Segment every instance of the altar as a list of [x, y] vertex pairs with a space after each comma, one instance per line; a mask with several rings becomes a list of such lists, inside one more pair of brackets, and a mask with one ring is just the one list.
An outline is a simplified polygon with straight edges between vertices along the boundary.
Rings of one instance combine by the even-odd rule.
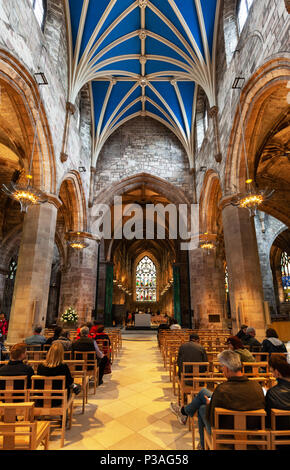
[[135, 314], [135, 327], [143, 327], [150, 328], [151, 326], [151, 314], [147, 314], [143, 313], [145, 314]]

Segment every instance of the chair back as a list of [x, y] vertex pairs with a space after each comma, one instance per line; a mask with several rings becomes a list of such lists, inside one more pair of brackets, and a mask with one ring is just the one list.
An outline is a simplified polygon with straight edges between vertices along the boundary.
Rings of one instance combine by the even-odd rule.
[[50, 376], [52, 377], [34, 375], [31, 380], [32, 382], [31, 388], [28, 393], [28, 400], [35, 402], [35, 415], [57, 415], [62, 414], [63, 410], [66, 409], [67, 401], [67, 391], [65, 385], [65, 376]]
[[271, 409], [271, 450], [284, 450], [286, 445], [288, 450], [290, 449], [290, 410]]
[[39, 361], [43, 361], [46, 359], [47, 351], [27, 350], [26, 355], [26, 357], [27, 361], [34, 360]]
[[3, 404], [0, 403], [0, 450], [13, 450], [18, 449], [25, 450], [33, 449], [36, 437], [37, 424], [34, 420], [34, 403], [30, 402], [14, 404], [9, 403]]
[[87, 371], [94, 371], [97, 365], [97, 359], [96, 352], [94, 351], [85, 351], [87, 352], [81, 351], [74, 351], [73, 356], [73, 360], [83, 361], [85, 362]]
[[12, 403], [23, 402], [27, 401], [28, 394], [27, 385], [27, 376], [0, 376], [0, 401], [6, 403]]
[[242, 373], [247, 376], [257, 376], [261, 375], [266, 376], [264, 375], [269, 375], [269, 366], [268, 362], [243, 362], [242, 365]]
[[[221, 450], [225, 447], [228, 449], [239, 450], [270, 449], [270, 433], [265, 428], [266, 413], [264, 409], [248, 411], [236, 411], [219, 408], [215, 408], [215, 421], [214, 426], [212, 429], [212, 446], [213, 450]], [[206, 439], [208, 441], [208, 435]]]

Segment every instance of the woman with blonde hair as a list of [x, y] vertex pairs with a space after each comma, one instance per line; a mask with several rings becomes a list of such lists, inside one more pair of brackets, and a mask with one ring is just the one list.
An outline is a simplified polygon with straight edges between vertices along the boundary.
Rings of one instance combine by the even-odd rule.
[[78, 385], [73, 384], [73, 379], [70, 372], [68, 365], [64, 363], [64, 350], [63, 345], [59, 342], [54, 342], [47, 353], [46, 360], [41, 364], [39, 364], [37, 371], [37, 375], [46, 376], [65, 376], [66, 379], [65, 384], [68, 391], [68, 398], [70, 394], [70, 388], [72, 388], [75, 394], [80, 392]]

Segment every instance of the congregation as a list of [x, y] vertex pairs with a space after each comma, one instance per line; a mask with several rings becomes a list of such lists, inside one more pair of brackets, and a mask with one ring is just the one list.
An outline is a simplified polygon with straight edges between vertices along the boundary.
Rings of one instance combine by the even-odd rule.
[[[178, 387], [178, 403], [170, 402], [169, 406], [181, 425], [185, 426], [189, 419], [194, 432], [194, 420], [197, 419], [199, 439], [197, 449], [202, 450], [210, 448], [212, 441], [212, 431], [217, 427], [223, 430], [235, 429], [234, 417], [230, 412], [248, 412], [265, 411], [265, 430], [271, 430], [272, 411], [283, 410], [282, 423], [280, 418], [278, 429], [287, 434], [281, 444], [287, 450], [290, 438], [290, 367], [287, 348], [283, 342], [279, 340], [277, 332], [271, 328], [267, 329], [264, 341], [260, 344], [255, 338], [255, 329], [242, 324], [241, 331], [234, 336], [227, 332], [217, 333], [179, 329], [162, 328], [157, 332], [160, 351], [163, 357], [165, 368], [169, 367], [171, 380], [175, 391], [176, 380]], [[4, 347], [3, 355], [0, 367], [0, 400], [4, 403], [17, 403], [21, 401], [20, 395], [26, 387], [35, 391], [35, 387], [45, 389], [45, 382], [41, 383], [44, 378], [50, 378], [57, 382], [52, 386], [55, 391], [59, 386], [58, 377], [64, 379], [63, 385], [66, 392], [64, 407], [67, 411], [60, 421], [62, 428], [61, 446], [64, 445], [64, 425], [70, 429], [72, 416], [68, 411], [68, 406], [74, 398], [81, 393], [87, 403], [88, 394], [84, 387], [88, 388], [95, 379], [94, 371], [97, 366], [98, 376], [97, 387], [103, 384], [103, 375], [112, 372], [111, 368], [116, 332], [106, 332], [104, 326], [96, 322], [83, 324], [76, 330], [71, 332], [57, 326], [49, 336], [38, 326], [34, 328], [33, 335], [26, 338], [21, 343]], [[81, 365], [84, 354], [93, 354], [92, 362], [86, 357], [85, 372], [89, 379], [79, 381], [83, 371]], [[260, 430], [259, 418], [254, 416], [247, 429], [251, 432]], [[51, 394], [50, 401], [51, 409], [63, 406], [61, 400], [53, 399]], [[221, 418], [217, 425], [216, 411], [227, 410], [227, 414]], [[233, 448], [233, 441], [223, 442], [222, 448]], [[34, 404], [36, 408], [45, 406], [38, 397]], [[255, 448], [264, 448], [265, 442], [261, 441]], [[256, 363], [257, 369], [251, 369]], [[76, 373], [78, 366], [81, 372]]]

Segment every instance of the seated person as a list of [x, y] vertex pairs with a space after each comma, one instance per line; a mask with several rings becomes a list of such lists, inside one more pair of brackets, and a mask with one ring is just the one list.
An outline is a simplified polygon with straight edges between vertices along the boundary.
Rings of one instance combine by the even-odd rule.
[[109, 345], [111, 344], [109, 336], [104, 332], [105, 329], [103, 325], [99, 326], [96, 333], [94, 338], [95, 340], [102, 339], [107, 340], [109, 341]]
[[172, 330], [177, 329], [181, 329], [181, 327], [178, 323], [176, 319], [172, 318], [169, 321], [170, 325], [170, 329]]
[[[288, 364], [287, 359], [284, 355], [270, 356], [269, 362], [270, 370], [277, 381], [277, 385], [273, 386], [267, 391], [266, 398], [267, 424], [270, 428], [271, 420], [270, 421], [271, 414], [271, 409], [290, 410], [290, 364]], [[290, 429], [290, 421], [289, 417], [279, 417], [280, 424], [283, 426], [284, 424], [284, 429]]]
[[40, 326], [36, 326], [34, 329], [33, 335], [29, 337], [28, 337], [23, 341], [28, 345], [41, 345], [45, 344], [47, 339], [43, 336], [41, 335], [42, 329], [42, 327]]
[[230, 350], [234, 351], [239, 354], [242, 363], [245, 362], [255, 362], [255, 358], [254, 358], [249, 350], [245, 347], [240, 339], [236, 336], [232, 336], [228, 338], [227, 339], [225, 344], [228, 344]]
[[55, 344], [57, 342], [61, 343], [64, 349], [64, 351], [71, 351], [72, 349], [72, 342], [70, 339], [70, 332], [69, 330], [65, 331], [63, 329], [60, 333], [59, 337], [52, 342], [52, 344]]
[[93, 325], [90, 330], [89, 337], [90, 335], [93, 339], [94, 337], [97, 332], [99, 327], [103, 326], [101, 322], [94, 320]]
[[266, 339], [264, 339], [262, 343], [262, 347], [261, 351], [269, 353], [269, 354], [274, 353], [287, 353], [287, 351], [286, 347], [283, 342], [279, 339], [278, 335], [275, 329], [269, 327], [266, 331]]
[[89, 332], [88, 336], [89, 338], [93, 338], [93, 336], [90, 331], [92, 329], [93, 325], [92, 326], [91, 322], [87, 322], [89, 323], [85, 323], [81, 324], [81, 325], [77, 330], [75, 340], [81, 339], [80, 338], [80, 332], [83, 327], [87, 327], [89, 328]]
[[94, 351], [96, 352], [99, 369], [99, 386], [103, 383], [102, 377], [103, 378], [105, 368], [107, 364], [108, 360], [107, 356], [105, 356], [99, 348], [97, 344], [93, 339], [89, 337], [89, 329], [86, 325], [80, 329], [80, 338], [72, 343], [72, 350], [74, 353], [81, 352], [85, 352]]
[[261, 343], [255, 338], [256, 332], [254, 328], [252, 327], [248, 327], [246, 330], [246, 336], [243, 337], [241, 341], [245, 346], [249, 346], [251, 352], [260, 352], [261, 350]]
[[0, 313], [0, 334], [3, 339], [3, 342], [6, 339], [8, 331], [8, 323], [5, 317], [5, 315], [4, 313]]
[[50, 377], [55, 376], [66, 376], [65, 384], [68, 394], [69, 399], [71, 389], [75, 392], [79, 392], [79, 387], [73, 383], [73, 378], [70, 371], [68, 365], [64, 363], [64, 348], [60, 342], [54, 342], [47, 353], [46, 359], [43, 363], [38, 365], [37, 371], [37, 375]]
[[33, 374], [34, 376], [34, 371], [32, 367], [27, 365], [23, 362], [26, 358], [26, 348], [27, 348], [26, 344], [20, 343], [13, 346], [10, 351], [10, 359], [8, 364], [0, 366], [0, 376], [27, 376], [27, 385], [29, 389], [31, 386], [31, 378]]
[[62, 331], [62, 327], [58, 326], [57, 325], [54, 329], [54, 333], [52, 337], [47, 338], [47, 339], [45, 344], [50, 345], [54, 342], [52, 341], [54, 341], [58, 339]]
[[[178, 356], [177, 358], [178, 372], [179, 377], [180, 379], [183, 368], [183, 362], [208, 362], [207, 354], [205, 350], [199, 343], [199, 336], [196, 334], [190, 334], [190, 341], [183, 344], [179, 347]], [[205, 372], [206, 367], [200, 365], [200, 372]], [[192, 367], [187, 366], [188, 370], [184, 372], [192, 372]], [[192, 384], [192, 380], [191, 383], [189, 381], [188, 385]]]
[[248, 326], [244, 324], [242, 324], [240, 329], [238, 333], [236, 335], [242, 342], [245, 337], [246, 335], [246, 331], [248, 327]]
[[[180, 407], [173, 403], [170, 405], [173, 412], [177, 416], [180, 423], [185, 425], [188, 417], [194, 415], [197, 410], [198, 414], [198, 419], [200, 439], [200, 448], [204, 450], [204, 427], [211, 435], [211, 429], [214, 425], [214, 412], [215, 408], [223, 408], [236, 411], [247, 411], [261, 409], [265, 409], [265, 397], [262, 388], [259, 383], [250, 380], [241, 374], [242, 364], [239, 355], [235, 351], [226, 350], [219, 354], [218, 359], [223, 368], [223, 373], [228, 380], [217, 386], [213, 393], [205, 388], [198, 393], [188, 406]], [[223, 426], [230, 429], [232, 424], [231, 419], [223, 424]]]

